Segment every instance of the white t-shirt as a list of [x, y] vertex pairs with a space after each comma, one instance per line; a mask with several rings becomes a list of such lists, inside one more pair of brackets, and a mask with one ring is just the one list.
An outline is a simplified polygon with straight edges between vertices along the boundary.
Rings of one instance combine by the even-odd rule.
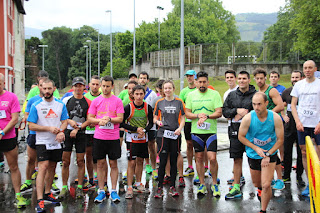
[[[151, 106], [152, 106], [152, 104], [155, 98], [156, 99], [158, 97], [155, 92], [148, 87], [146, 91], [146, 94], [144, 98], [144, 101]], [[156, 126], [155, 123], [151, 129], [152, 130], [156, 130]]]
[[320, 115], [320, 79], [316, 79], [312, 83], [308, 83], [305, 79], [297, 82], [293, 88], [293, 89], [290, 95], [294, 97], [297, 97], [299, 102], [298, 115], [300, 120], [304, 127], [315, 128], [318, 123], [319, 123]]
[[230, 92], [234, 91], [240, 86], [236, 85], [237, 86], [232, 89], [228, 89], [224, 94], [223, 99], [225, 101]]

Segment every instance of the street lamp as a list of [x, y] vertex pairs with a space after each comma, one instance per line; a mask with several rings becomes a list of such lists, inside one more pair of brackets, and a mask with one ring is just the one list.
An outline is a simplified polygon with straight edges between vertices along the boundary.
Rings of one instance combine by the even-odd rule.
[[180, 92], [183, 88], [184, 84], [183, 73], [184, 75], [184, 0], [181, 0], [181, 18], [180, 35]]
[[99, 36], [100, 32], [99, 34], [99, 29], [95, 29], [98, 31], [98, 77], [100, 77], [100, 40]]
[[133, 17], [134, 24], [134, 28], [133, 43], [133, 73], [136, 73], [136, 48], [135, 33], [135, 0], [134, 1], [134, 19]]
[[86, 81], [88, 85], [88, 46], [86, 45], [82, 46], [86, 49]]
[[38, 47], [42, 48], [42, 70], [44, 70], [44, 48], [49, 46], [47, 45], [38, 45]]
[[163, 10], [164, 10], [164, 8], [160, 6], [157, 6], [157, 8], [159, 11], [158, 27], [158, 49], [160, 52], [160, 11]]
[[87, 40], [85, 41], [89, 43], [89, 50], [90, 48], [89, 57], [89, 62], [90, 60], [89, 65], [89, 79], [91, 79], [91, 40]]
[[112, 14], [111, 10], [107, 10], [106, 13], [110, 13], [110, 73], [111, 77], [113, 77], [113, 73], [112, 58]]

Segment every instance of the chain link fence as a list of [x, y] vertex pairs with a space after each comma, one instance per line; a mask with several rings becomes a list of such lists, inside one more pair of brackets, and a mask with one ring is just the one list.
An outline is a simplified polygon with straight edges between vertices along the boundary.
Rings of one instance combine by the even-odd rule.
[[[294, 51], [292, 42], [271, 42], [267, 43], [259, 42], [239, 42], [237, 43], [227, 43], [205, 44], [194, 45], [185, 47], [184, 55], [185, 65], [198, 64], [253, 64], [257, 63], [261, 64], [299, 63], [299, 51]], [[151, 63], [151, 67], [172, 67], [180, 65], [179, 58], [180, 60], [180, 47], [175, 49], [158, 51], [149, 53], [146, 58]]]

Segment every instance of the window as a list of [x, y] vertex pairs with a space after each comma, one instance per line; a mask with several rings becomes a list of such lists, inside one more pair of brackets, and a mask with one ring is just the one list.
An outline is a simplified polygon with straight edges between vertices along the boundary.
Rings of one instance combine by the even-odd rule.
[[12, 20], [13, 18], [13, 5], [14, 7], [12, 0], [8, 0], [8, 15]]

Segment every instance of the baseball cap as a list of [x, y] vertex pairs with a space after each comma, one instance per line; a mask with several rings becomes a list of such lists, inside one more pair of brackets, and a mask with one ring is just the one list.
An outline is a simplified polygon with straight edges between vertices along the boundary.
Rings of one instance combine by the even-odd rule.
[[185, 75], [185, 76], [188, 75], [196, 75], [196, 71], [192, 70], [188, 70]]
[[85, 85], [85, 79], [82, 77], [75, 77], [72, 82], [72, 86], [77, 85], [75, 84], [80, 84]]
[[130, 73], [128, 78], [130, 79], [133, 75], [134, 76], [137, 78], [137, 75], [134, 73]]

